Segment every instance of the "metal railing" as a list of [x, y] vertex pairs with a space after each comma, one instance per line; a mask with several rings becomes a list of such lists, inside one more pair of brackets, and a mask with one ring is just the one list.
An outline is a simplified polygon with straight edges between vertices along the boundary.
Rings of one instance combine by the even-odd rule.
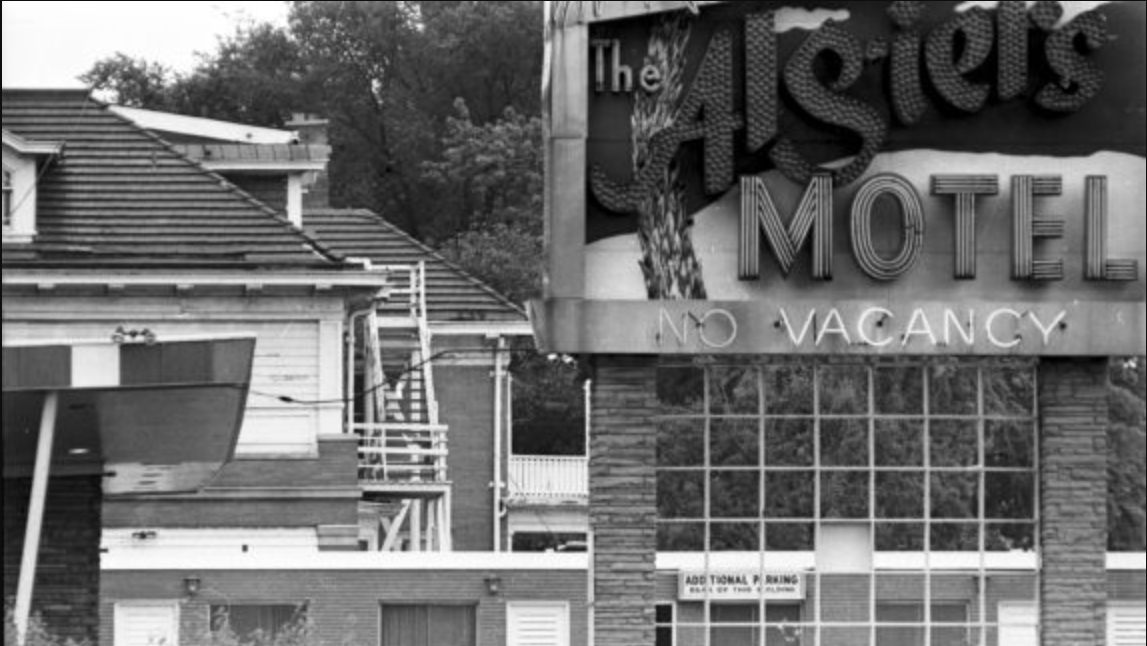
[[571, 499], [588, 498], [588, 458], [581, 456], [561, 456], [511, 455], [509, 459], [508, 480], [508, 492], [511, 498], [544, 499]]
[[353, 430], [359, 436], [358, 463], [360, 483], [442, 483], [447, 481], [447, 427], [443, 425], [388, 422], [369, 424], [353, 424]]

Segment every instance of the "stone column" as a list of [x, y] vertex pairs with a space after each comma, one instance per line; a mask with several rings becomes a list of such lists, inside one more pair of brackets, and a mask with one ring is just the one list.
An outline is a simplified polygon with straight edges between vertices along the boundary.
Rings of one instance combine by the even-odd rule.
[[1040, 534], [1042, 557], [1040, 601], [1043, 646], [1104, 646], [1106, 608], [1107, 481], [1106, 474], [1108, 409], [1107, 396], [1107, 361], [1098, 359], [1081, 360], [1042, 360], [1039, 370], [1041, 521]]
[[656, 527], [656, 428], [654, 417], [657, 413], [656, 384], [656, 359], [652, 357], [602, 356], [597, 358], [593, 377], [590, 455], [590, 525], [593, 536], [593, 593], [594, 646], [654, 646], [654, 627]]

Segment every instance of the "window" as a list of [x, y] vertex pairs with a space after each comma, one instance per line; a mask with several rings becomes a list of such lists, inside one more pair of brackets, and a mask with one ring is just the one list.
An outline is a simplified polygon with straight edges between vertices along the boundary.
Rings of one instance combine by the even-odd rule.
[[3, 223], [4, 230], [11, 228], [13, 223], [12, 214], [13, 202], [12, 204], [13, 180], [12, 174], [9, 170], [5, 169], [3, 171], [2, 203]]
[[240, 642], [263, 643], [274, 639], [283, 633], [298, 628], [306, 618], [306, 605], [272, 604], [242, 604], [240, 605], [214, 605], [210, 607], [212, 633], [233, 634]]
[[[907, 603], [898, 604], [877, 604], [876, 609], [876, 620], [878, 624], [875, 642], [883, 646], [914, 646], [925, 643], [925, 632], [930, 621], [931, 629], [931, 645], [936, 646], [964, 646], [969, 643], [967, 627], [959, 626], [946, 626], [942, 624], [962, 624], [967, 622], [967, 608], [963, 605], [949, 605], [933, 604], [931, 608], [931, 618], [926, 618], [923, 604]], [[885, 626], [879, 624], [909, 624]]]
[[517, 531], [512, 534], [512, 552], [548, 552], [552, 551], [565, 552], [586, 552], [587, 536], [584, 532], [551, 532]]
[[657, 604], [655, 607], [655, 646], [674, 646], [675, 641], [674, 620], [674, 604]]
[[476, 607], [471, 605], [398, 605], [384, 604], [381, 609], [381, 646], [476, 646]]
[[[665, 361], [658, 372], [657, 541], [658, 551], [719, 554], [709, 560], [765, 571], [807, 571], [808, 599], [788, 627], [806, 641], [814, 634], [825, 643], [884, 644], [877, 637], [882, 603], [899, 599], [937, 610], [922, 619], [936, 646], [992, 635], [998, 622], [987, 606], [999, 600], [986, 592], [993, 568], [1019, 572], [991, 582], [1007, 600], [1028, 601], [1036, 598], [1037, 472], [1035, 364], [1022, 360], [858, 360], [758, 362], [702, 358]], [[697, 612], [679, 605], [675, 626], [678, 635], [709, 629], [714, 643], [754, 643], [768, 604], [762, 599], [733, 611], [710, 601]], [[948, 606], [961, 608], [960, 626], [946, 626]]]

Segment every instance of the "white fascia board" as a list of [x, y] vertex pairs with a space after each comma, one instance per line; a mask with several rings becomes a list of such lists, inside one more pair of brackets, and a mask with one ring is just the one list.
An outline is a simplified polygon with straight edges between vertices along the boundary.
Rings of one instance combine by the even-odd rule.
[[109, 110], [145, 129], [172, 132], [222, 141], [253, 144], [287, 144], [297, 142], [297, 134], [292, 131], [253, 126], [211, 119], [122, 106], [109, 106]]
[[[77, 347], [86, 346], [105, 346], [134, 345], [136, 342], [117, 343], [109, 337], [99, 338], [70, 338], [48, 339], [5, 339], [2, 347], [30, 347], [63, 346]], [[228, 332], [213, 334], [208, 333], [164, 336], [156, 341], [161, 344], [181, 342], [194, 342], [257, 339], [257, 335], [253, 333]]]
[[35, 271], [5, 270], [2, 280], [3, 285], [33, 285], [76, 286], [92, 285], [149, 286], [187, 285], [192, 286], [298, 286], [384, 288], [390, 287], [390, 274], [384, 271], [304, 272], [293, 273], [268, 271], [255, 274], [170, 272], [126, 272], [104, 271], [99, 272], [62, 270], [58, 271]]
[[[984, 567], [989, 570], [1034, 571], [1038, 568], [1038, 558], [1034, 552], [990, 552], [984, 554]], [[923, 571], [926, 561], [924, 552], [877, 552], [874, 561], [877, 571], [897, 571], [906, 572]], [[980, 569], [979, 554], [975, 552], [932, 552], [927, 560], [933, 570], [947, 570], [972, 571]], [[752, 570], [762, 566], [757, 552], [722, 552], [709, 554], [709, 570]], [[815, 553], [809, 552], [770, 552], [765, 555], [765, 570], [811, 570], [815, 568]], [[661, 570], [702, 570], [705, 566], [704, 553], [660, 552], [656, 556], [656, 569]], [[1106, 553], [1106, 566], [1109, 571], [1147, 571], [1147, 553]]]
[[533, 336], [533, 329], [529, 321], [524, 321], [443, 322], [429, 321], [429, 329], [432, 335], [439, 336], [461, 336], [468, 335], [491, 336]]
[[239, 160], [209, 161], [198, 159], [198, 163], [209, 170], [217, 172], [231, 172], [240, 173], [244, 172], [259, 173], [299, 173], [323, 171], [327, 165], [327, 160], [303, 160], [295, 161], [273, 160], [262, 161], [258, 160]]
[[550, 19], [560, 27], [601, 22], [689, 9], [691, 5], [698, 8], [706, 6], [729, 4], [730, 0], [698, 0], [691, 2], [680, 0], [648, 0], [641, 2], [633, 0], [614, 2], [590, 2], [586, 0], [574, 0], [566, 2], [558, 2], [548, 3], [554, 7]]
[[63, 143], [52, 141], [32, 141], [5, 129], [2, 133], [3, 145], [8, 147], [18, 153], [25, 155], [58, 155], [63, 147]]
[[120, 550], [101, 555], [101, 571], [133, 571], [193, 569], [197, 571], [222, 570], [267, 571], [494, 571], [586, 571], [589, 556], [584, 553], [573, 554], [505, 552], [334, 552], [292, 553], [288, 560], [274, 553], [243, 552], [223, 553], [202, 547], [177, 550], [171, 549], [158, 554], [145, 550]]
[[1147, 553], [1143, 552], [1109, 552], [1106, 557], [1107, 569], [1111, 571], [1147, 571]]

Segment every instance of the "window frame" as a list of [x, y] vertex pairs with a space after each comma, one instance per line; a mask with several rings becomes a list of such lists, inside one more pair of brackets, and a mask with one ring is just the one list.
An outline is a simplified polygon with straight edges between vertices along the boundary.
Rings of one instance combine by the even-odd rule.
[[[216, 613], [225, 608], [230, 616], [233, 609], [238, 608], [290, 608], [291, 618], [277, 626], [265, 631], [273, 639], [284, 627], [301, 619], [305, 621], [309, 620], [309, 616], [311, 604], [310, 600], [305, 600], [299, 603], [294, 603], [279, 601], [256, 600], [252, 601], [241, 600], [216, 603], [212, 603], [207, 606], [208, 614], [208, 631], [214, 634], [217, 630], [216, 623]], [[239, 634], [229, 622], [229, 627], [241, 643], [247, 643], [255, 630], [264, 630], [261, 626], [244, 634]]]
[[[674, 389], [658, 417], [658, 549], [703, 553], [706, 571], [722, 569], [709, 561], [727, 547], [715, 544], [714, 524], [734, 522], [757, 527], [756, 534], [733, 550], [752, 555], [762, 572], [780, 569], [804, 571], [815, 586], [802, 604], [802, 626], [815, 630], [869, 629], [870, 643], [876, 643], [876, 608], [893, 600], [878, 597], [878, 582], [901, 575], [919, 575], [925, 627], [964, 628], [970, 636], [985, 634], [999, 624], [988, 620], [986, 585], [995, 555], [1023, 557], [1021, 570], [1031, 572], [1031, 596], [1038, 590], [1039, 466], [1038, 387], [1035, 361], [1020, 358], [939, 360], [867, 358], [809, 359], [795, 358], [664, 358], [661, 367], [691, 370], [701, 375], [678, 374], [667, 379], [671, 386], [686, 386], [686, 393]], [[824, 526], [853, 523], [867, 527], [872, 563], [858, 565], [855, 573], [868, 576], [868, 620], [850, 621], [826, 615], [821, 582], [839, 574], [821, 570], [816, 556]], [[769, 516], [766, 475], [812, 472], [812, 513], [805, 517]], [[811, 465], [779, 465], [769, 461], [769, 425], [781, 420], [804, 420], [812, 425]], [[919, 515], [889, 518], [878, 515], [878, 479], [882, 473], [914, 473], [923, 479]], [[866, 513], [857, 518], [832, 517], [823, 513], [825, 474], [867, 474]], [[757, 472], [758, 517], [727, 516], [714, 508], [716, 493], [749, 489], [722, 489], [714, 473]], [[877, 455], [877, 429], [884, 420], [905, 421], [920, 429], [911, 441], [920, 445], [918, 463], [888, 464]], [[866, 457], [856, 464], [825, 462], [824, 421], [864, 427]], [[757, 462], [746, 465], [721, 462], [728, 452], [713, 439], [718, 426], [732, 420], [756, 421]], [[974, 480], [974, 498], [968, 498], [968, 518], [936, 516], [932, 491], [937, 475]], [[995, 474], [1018, 474], [1027, 490], [1016, 504], [1020, 518], [990, 517], [987, 485]], [[975, 446], [971, 463], [933, 464], [937, 445], [931, 430], [949, 421], [975, 432], [952, 437]], [[791, 551], [770, 549], [769, 526], [781, 523], [811, 523], [813, 548]], [[877, 528], [911, 523], [921, 526], [920, 550], [878, 550]], [[854, 374], [856, 410], [827, 407], [824, 397], [834, 380], [851, 370]], [[911, 380], [919, 379], [918, 404], [906, 408], [891, 398], [879, 401], [877, 389], [901, 379], [915, 392]], [[1019, 450], [1001, 453], [1023, 457], [1014, 464], [988, 453], [989, 429], [1005, 429], [993, 438], [1020, 438]], [[701, 434], [702, 456], [662, 462], [689, 430]], [[965, 612], [965, 623], [932, 623], [932, 606], [958, 603], [977, 610]], [[935, 542], [949, 526], [961, 538], [965, 526], [974, 528], [974, 543], [952, 544], [961, 550], [933, 550]], [[962, 578], [976, 583], [967, 600], [948, 599], [942, 589]], [[799, 394], [800, 405], [772, 406], [769, 389], [786, 395]], [[727, 395], [738, 388], [751, 401], [752, 389], [741, 384], [750, 374], [758, 401], [739, 404]], [[706, 600], [702, 626], [712, 627], [711, 600]], [[948, 367], [956, 369], [957, 382], [943, 381]], [[933, 402], [934, 393], [955, 393], [956, 399], [942, 397]], [[1029, 594], [1026, 580], [1020, 588], [1021, 601]], [[759, 600], [763, 617], [766, 600]], [[663, 388], [659, 373], [659, 398]]]

